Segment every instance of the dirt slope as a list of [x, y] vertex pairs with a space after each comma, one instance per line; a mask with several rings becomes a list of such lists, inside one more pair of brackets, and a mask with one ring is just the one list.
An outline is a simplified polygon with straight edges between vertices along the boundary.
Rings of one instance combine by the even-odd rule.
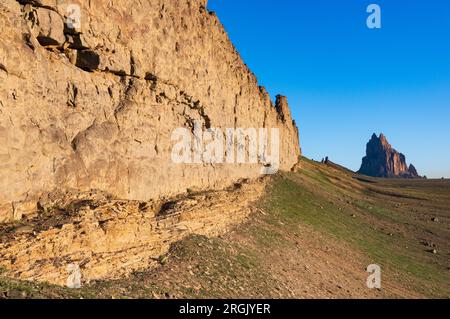
[[[5, 297], [37, 297], [164, 298], [192, 297], [197, 298], [265, 297], [284, 298], [403, 298], [450, 297], [450, 180], [386, 180], [364, 177], [332, 165], [320, 164], [303, 159], [299, 171], [274, 177], [265, 197], [256, 205], [255, 212], [248, 221], [223, 236], [216, 238], [192, 236], [172, 246], [170, 252], [159, 260], [160, 266], [152, 270], [133, 273], [125, 279], [93, 282], [78, 291], [47, 285], [36, 285], [3, 278], [0, 282], [0, 293]], [[372, 291], [365, 286], [368, 273], [364, 269], [370, 264], [379, 264], [382, 271], [382, 289]]]

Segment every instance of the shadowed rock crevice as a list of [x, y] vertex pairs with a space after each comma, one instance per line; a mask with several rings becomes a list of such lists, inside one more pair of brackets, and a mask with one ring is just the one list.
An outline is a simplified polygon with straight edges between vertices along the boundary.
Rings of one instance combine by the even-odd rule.
[[78, 50], [75, 65], [80, 68], [86, 71], [92, 71], [97, 70], [100, 64], [100, 56], [95, 52], [91, 50]]

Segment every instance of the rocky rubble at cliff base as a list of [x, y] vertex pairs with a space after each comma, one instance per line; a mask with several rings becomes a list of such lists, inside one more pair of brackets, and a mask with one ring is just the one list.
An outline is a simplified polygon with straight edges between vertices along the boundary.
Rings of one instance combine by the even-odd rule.
[[[78, 275], [82, 284], [97, 280], [119, 279], [127, 276], [135, 271], [150, 269], [159, 265], [159, 257], [168, 252], [172, 244], [192, 234], [208, 236], [217, 236], [225, 233], [231, 228], [243, 222], [254, 210], [252, 205], [263, 193], [268, 179], [236, 182], [232, 187], [219, 191], [192, 193], [163, 201], [152, 201], [146, 202], [119, 200], [101, 192], [92, 192], [59, 196], [42, 204], [36, 216], [20, 223], [1, 225], [0, 230], [0, 266], [5, 270], [5, 274], [12, 278], [50, 283], [63, 286], [73, 286], [72, 275]], [[80, 272], [77, 274], [72, 273], [74, 269]]]

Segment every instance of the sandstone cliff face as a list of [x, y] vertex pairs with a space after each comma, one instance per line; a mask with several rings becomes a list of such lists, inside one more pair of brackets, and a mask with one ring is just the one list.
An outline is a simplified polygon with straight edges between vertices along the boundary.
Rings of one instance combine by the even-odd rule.
[[378, 138], [374, 133], [367, 145], [366, 156], [363, 158], [361, 167], [358, 173], [370, 176], [377, 177], [391, 178], [394, 177], [417, 178], [419, 177], [417, 171], [413, 165], [407, 166], [405, 155], [396, 151], [388, 142], [385, 136], [382, 133]]
[[[292, 120], [286, 98], [278, 97], [275, 105], [240, 58], [216, 16], [205, 9], [206, 0], [154, 0], [150, 1], [128, 0], [61, 1], [57, 0], [2, 0], [0, 4], [0, 149], [0, 222], [13, 220], [35, 211], [39, 201], [53, 191], [87, 191], [93, 189], [104, 191], [117, 198], [132, 200], [148, 200], [181, 193], [192, 187], [201, 189], [222, 188], [241, 178], [258, 177], [262, 165], [236, 164], [181, 165], [173, 163], [170, 156], [173, 145], [171, 134], [176, 127], [191, 128], [196, 120], [205, 128], [263, 127], [280, 129], [280, 168], [286, 170], [294, 166], [300, 154], [298, 131]], [[79, 4], [82, 24], [72, 24], [69, 4]]]

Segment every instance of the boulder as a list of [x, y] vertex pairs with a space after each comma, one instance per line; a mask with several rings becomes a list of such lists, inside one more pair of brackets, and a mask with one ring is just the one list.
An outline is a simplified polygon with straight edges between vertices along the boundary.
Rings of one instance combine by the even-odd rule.
[[38, 28], [38, 32], [37, 39], [41, 45], [45, 46], [56, 45], [61, 45], [65, 42], [64, 27], [64, 23], [62, 17], [55, 11], [43, 8], [35, 8], [36, 27]]

